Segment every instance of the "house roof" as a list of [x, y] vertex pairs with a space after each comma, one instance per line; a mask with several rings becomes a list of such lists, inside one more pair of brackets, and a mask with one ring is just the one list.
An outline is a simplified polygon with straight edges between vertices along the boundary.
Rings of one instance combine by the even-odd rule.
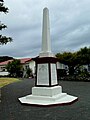
[[[17, 60], [20, 60], [20, 63], [23, 64], [27, 62], [32, 60], [32, 58], [24, 58], [20, 59]], [[7, 65], [8, 63], [13, 61], [13, 58], [12, 60], [8, 60], [3, 62], [0, 62], [0, 65]]]
[[6, 60], [8, 61], [0, 62], [0, 65], [7, 65], [8, 63], [14, 61], [12, 60]]
[[22, 65], [23, 64], [27, 62], [32, 60], [32, 58], [21, 58], [23, 59], [19, 59]]

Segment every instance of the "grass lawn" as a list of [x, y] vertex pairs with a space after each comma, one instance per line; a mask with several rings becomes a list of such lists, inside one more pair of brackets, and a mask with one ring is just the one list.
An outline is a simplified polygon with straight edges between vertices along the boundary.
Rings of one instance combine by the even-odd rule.
[[11, 83], [15, 82], [19, 82], [20, 80], [16, 78], [0, 78], [0, 87], [2, 87]]

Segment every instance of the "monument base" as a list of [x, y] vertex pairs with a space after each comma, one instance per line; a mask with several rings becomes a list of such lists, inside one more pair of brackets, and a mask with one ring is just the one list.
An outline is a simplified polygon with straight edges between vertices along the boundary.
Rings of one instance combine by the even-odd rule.
[[32, 94], [30, 95], [28, 95], [24, 97], [19, 98], [20, 102], [24, 104], [38, 105], [42, 106], [40, 105], [45, 106], [49, 106], [61, 104], [60, 105], [66, 104], [70, 104], [77, 100], [78, 98], [74, 96], [69, 95], [66, 93], [62, 93], [62, 87], [60, 86], [55, 86], [53, 87], [33, 87], [32, 90]]

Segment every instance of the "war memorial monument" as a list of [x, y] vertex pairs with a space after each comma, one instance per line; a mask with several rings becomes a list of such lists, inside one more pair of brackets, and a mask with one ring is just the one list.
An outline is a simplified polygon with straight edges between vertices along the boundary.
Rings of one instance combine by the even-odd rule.
[[56, 66], [57, 59], [53, 53], [51, 51], [51, 44], [50, 33], [49, 16], [49, 12], [48, 8], [44, 8], [43, 11], [43, 18], [42, 35], [42, 48], [38, 58], [35, 59], [36, 65], [36, 74], [35, 85], [32, 89], [32, 94], [19, 98], [19, 101], [23, 104], [40, 105], [46, 106], [57, 105], [70, 104], [74, 102], [79, 98], [74, 96], [73, 96], [66, 93], [63, 93], [62, 90], [62, 86], [59, 86], [57, 79], [57, 75]]

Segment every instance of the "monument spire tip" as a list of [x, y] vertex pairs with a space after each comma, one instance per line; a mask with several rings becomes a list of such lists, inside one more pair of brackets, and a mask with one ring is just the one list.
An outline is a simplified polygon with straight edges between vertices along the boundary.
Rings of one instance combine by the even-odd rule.
[[48, 10], [48, 8], [46, 7], [42, 10]]

